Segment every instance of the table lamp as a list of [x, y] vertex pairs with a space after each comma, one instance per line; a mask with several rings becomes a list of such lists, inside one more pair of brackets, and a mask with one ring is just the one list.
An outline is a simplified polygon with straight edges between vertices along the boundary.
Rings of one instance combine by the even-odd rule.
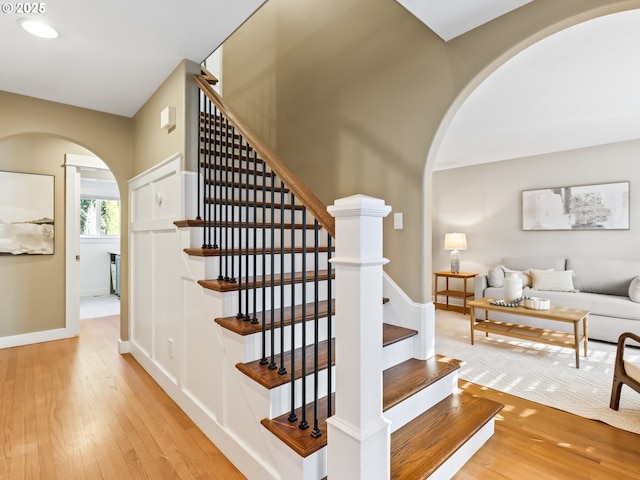
[[466, 250], [467, 246], [466, 235], [463, 233], [446, 233], [444, 241], [444, 250], [451, 250], [451, 271], [454, 273], [459, 273], [460, 269], [460, 255], [459, 250]]

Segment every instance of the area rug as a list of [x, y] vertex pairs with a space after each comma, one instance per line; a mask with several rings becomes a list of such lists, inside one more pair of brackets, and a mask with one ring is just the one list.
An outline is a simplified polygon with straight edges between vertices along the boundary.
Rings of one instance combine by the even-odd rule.
[[[588, 357], [584, 357], [581, 348], [580, 369], [575, 368], [575, 352], [571, 349], [542, 344], [491, 334], [487, 338], [482, 331], [475, 334], [475, 345], [470, 344], [470, 318], [457, 313], [438, 310], [436, 314], [436, 353], [462, 360], [464, 364], [459, 371], [459, 378], [486, 387], [591, 419], [598, 420], [619, 428], [640, 434], [640, 395], [627, 386], [623, 385], [619, 412], [609, 408], [616, 346], [605, 342], [588, 341]], [[640, 349], [634, 349], [628, 359], [632, 361], [640, 361]]]

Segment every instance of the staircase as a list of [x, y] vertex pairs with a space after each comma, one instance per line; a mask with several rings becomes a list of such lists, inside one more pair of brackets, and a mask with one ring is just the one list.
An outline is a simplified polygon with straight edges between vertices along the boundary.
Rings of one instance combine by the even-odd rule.
[[[450, 478], [493, 433], [493, 419], [502, 405], [457, 391], [459, 361], [433, 354], [433, 330], [420, 320], [408, 326], [407, 318], [400, 318], [402, 295], [390, 279], [385, 279], [383, 288], [370, 301], [372, 315], [349, 318], [339, 315], [351, 301], [341, 294], [339, 266], [347, 256], [339, 251], [350, 235], [340, 236], [340, 228], [324, 206], [226, 106], [209, 85], [216, 80], [204, 72], [195, 79], [201, 91], [201, 154], [198, 190], [199, 202], [195, 219], [176, 221], [184, 253], [182, 275], [198, 285], [202, 293], [185, 286], [185, 303], [199, 296], [205, 312], [185, 320], [187, 333], [201, 331], [202, 338], [191, 339], [213, 352], [185, 351], [183, 391], [192, 398], [185, 409], [193, 418], [247, 477], [295, 479], [354, 478], [348, 465], [353, 460], [328, 446], [328, 437], [337, 443], [339, 422], [326, 421], [329, 417], [348, 418], [354, 396], [337, 373], [350, 371], [348, 346], [365, 341], [364, 334], [341, 340], [339, 322], [363, 322], [365, 329], [380, 311], [382, 332], [373, 331], [378, 346], [360, 347], [365, 357], [380, 348], [380, 373], [372, 372], [372, 378], [382, 376], [381, 420], [389, 424], [388, 459], [365, 453], [382, 465], [375, 478], [422, 479]], [[210, 366], [209, 354], [221, 366], [207, 387], [188, 378], [197, 359]], [[235, 450], [220, 443], [219, 430], [239, 447]], [[362, 397], [376, 394], [374, 384]], [[211, 347], [205, 347], [204, 336], [210, 336]], [[213, 315], [205, 326], [204, 315]]]

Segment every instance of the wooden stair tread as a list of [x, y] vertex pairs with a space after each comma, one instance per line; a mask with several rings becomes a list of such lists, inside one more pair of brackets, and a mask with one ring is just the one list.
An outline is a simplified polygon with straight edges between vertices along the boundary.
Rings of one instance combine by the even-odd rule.
[[[256, 312], [256, 316], [261, 323], [253, 324], [249, 321], [238, 318], [234, 316], [220, 318], [216, 318], [215, 322], [225, 328], [243, 336], [258, 333], [262, 331], [262, 312]], [[329, 302], [326, 300], [318, 303], [318, 313], [320, 318], [327, 316], [329, 309]], [[292, 324], [292, 308], [287, 306], [284, 310], [284, 326]], [[306, 305], [306, 320], [312, 320], [315, 315], [315, 306], [312, 302]], [[274, 328], [280, 328], [281, 324], [281, 311], [283, 310], [279, 308], [274, 310]], [[302, 320], [302, 305], [296, 305], [294, 323], [300, 323]], [[267, 330], [271, 330], [271, 310], [266, 310], [264, 319]], [[332, 311], [335, 312], [335, 301], [332, 301]]]
[[[251, 183], [246, 183], [238, 181], [230, 181], [218, 179], [218, 180], [205, 178], [204, 183], [206, 185], [215, 185], [223, 187], [244, 188], [255, 189], [262, 192], [263, 185], [259, 185]], [[291, 191], [286, 187], [282, 187], [275, 184], [272, 189], [270, 185], [266, 185], [265, 190], [264, 188], [265, 193], [283, 193], [287, 194]]]
[[436, 470], [502, 409], [503, 405], [493, 401], [460, 392], [451, 395], [395, 432], [391, 436], [391, 479], [426, 479]]
[[[308, 283], [313, 282], [315, 277], [315, 272], [304, 272], [306, 275], [301, 272], [296, 272], [295, 276], [288, 274], [283, 275], [279, 274], [274, 275], [273, 285], [279, 286], [282, 285], [290, 285], [295, 279], [295, 283], [302, 283], [304, 277]], [[236, 282], [232, 282], [221, 280], [199, 280], [198, 283], [203, 287], [214, 291], [225, 292], [238, 290], [240, 281]], [[255, 279], [255, 288], [267, 287], [272, 285], [270, 275], [266, 275], [264, 283], [262, 277]], [[318, 272], [318, 281], [324, 281], [329, 279], [328, 270], [322, 270]], [[241, 279], [242, 285], [250, 284], [254, 288], [254, 277], [246, 279]], [[332, 278], [335, 278], [335, 271], [332, 271]]]
[[[208, 257], [215, 257], [220, 255], [221, 251], [219, 248], [186, 248], [182, 251], [191, 256]], [[236, 255], [254, 255], [271, 254], [271, 248], [266, 248], [234, 250]], [[319, 253], [325, 253], [329, 250], [327, 246], [323, 246], [318, 248]], [[315, 248], [313, 247], [306, 247], [306, 253], [315, 253]], [[293, 252], [292, 247], [285, 247], [285, 254], [289, 254]], [[295, 247], [295, 253], [302, 253], [305, 251], [300, 247]], [[280, 254], [280, 248], [276, 246], [276, 254]], [[331, 249], [335, 251], [335, 248]]]
[[[311, 435], [311, 430], [313, 427], [314, 408], [312, 402], [306, 405], [306, 420], [311, 423], [309, 429], [302, 430], [298, 426], [302, 416], [302, 407], [297, 408], [295, 412], [298, 420], [293, 422], [289, 421], [289, 412], [273, 419], [265, 419], [261, 420], [261, 424], [302, 457], [306, 457], [311, 454], [326, 446], [327, 442], [327, 427], [326, 423], [328, 406], [327, 396], [318, 401], [318, 429], [322, 433], [320, 437], [314, 439]], [[335, 401], [335, 395], [332, 395], [332, 410], [334, 409]]]
[[[252, 207], [258, 209], [264, 209], [270, 212], [272, 206], [278, 212], [282, 210], [282, 204], [277, 202], [263, 202], [243, 199], [243, 200], [236, 199], [232, 201], [228, 199], [219, 199], [205, 198], [205, 204], [225, 205], [226, 206], [230, 205], [235, 206]], [[303, 210], [305, 207], [300, 204], [296, 204], [293, 208], [299, 211]], [[289, 212], [292, 208], [290, 204], [284, 204], [284, 208], [285, 212]]]
[[[212, 164], [211, 167], [213, 169], [232, 172], [235, 172], [236, 174], [240, 174], [246, 177], [246, 175], [252, 176], [265, 177], [269, 177], [273, 176], [273, 172], [269, 171], [262, 172], [261, 170], [257, 169], [252, 169], [242, 168], [235, 166], [229, 166], [216, 164]], [[206, 162], [200, 161], [201, 167], [205, 168], [208, 166]]]
[[[403, 327], [387, 324], [383, 324], [383, 346], [387, 346], [418, 334], [417, 330], [410, 329]], [[387, 303], [388, 299], [383, 299], [383, 303]]]
[[[240, 155], [236, 153], [230, 154], [224, 156], [230, 160], [240, 161], [251, 162], [258, 164], [264, 163], [264, 161], [259, 158], [258, 159], [252, 158], [248, 158], [244, 155]], [[200, 155], [214, 155], [216, 152], [208, 149], [200, 148]]]
[[[208, 223], [211, 227], [222, 228], [264, 228], [268, 229], [272, 227], [276, 230], [280, 230], [283, 225], [285, 230], [289, 230], [294, 227], [298, 230], [302, 230], [304, 226], [308, 232], [313, 232], [314, 226], [309, 224], [294, 223], [296, 224], [286, 223], [283, 224], [274, 222], [239, 222], [241, 221], [232, 222], [218, 221], [214, 222], [210, 220]], [[182, 220], [174, 221], [174, 225], [177, 227], [198, 227], [202, 228], [204, 224], [204, 220], [191, 219], [189, 220]], [[318, 227], [322, 230], [322, 225]]]
[[[287, 373], [282, 375], [278, 373], [278, 368], [272, 370], [261, 364], [259, 360], [246, 363], [240, 363], [236, 365], [239, 370], [258, 383], [266, 388], [271, 389], [285, 384], [291, 381], [291, 373], [289, 370], [291, 358], [291, 351], [284, 353], [284, 363], [287, 368]], [[330, 364], [334, 366], [335, 360], [335, 343], [332, 339], [331, 341], [318, 342], [318, 371], [326, 369]], [[298, 348], [294, 350], [295, 360], [295, 370], [294, 374], [296, 379], [302, 378], [302, 348]], [[307, 368], [314, 365], [315, 355], [313, 346], [307, 346], [305, 354]], [[274, 355], [274, 362], [279, 367], [281, 360], [281, 355]], [[329, 347], [331, 344], [331, 360], [329, 363]]]
[[436, 355], [426, 360], [410, 359], [387, 369], [383, 373], [383, 412], [399, 404], [404, 400], [426, 388], [460, 367], [460, 362], [451, 358], [440, 355]]
[[[231, 132], [226, 133], [213, 130], [216, 135], [216, 139], [209, 141], [205, 134], [211, 133], [206, 126], [201, 126], [200, 130], [201, 134], [200, 139], [200, 144], [205, 146], [201, 148], [206, 148], [206, 146], [213, 146], [215, 151], [223, 158], [226, 153], [230, 153], [234, 150], [242, 150], [246, 151], [249, 150], [254, 151], [248, 144], [242, 142], [242, 138], [239, 134], [232, 135]], [[228, 148], [230, 151], [226, 152]]]

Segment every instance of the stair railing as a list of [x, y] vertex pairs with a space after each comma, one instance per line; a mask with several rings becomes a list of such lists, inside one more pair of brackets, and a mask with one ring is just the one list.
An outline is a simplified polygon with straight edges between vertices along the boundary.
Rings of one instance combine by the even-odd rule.
[[[321, 437], [319, 402], [320, 392], [324, 390], [328, 398], [326, 418], [333, 414], [332, 393], [332, 284], [333, 273], [329, 262], [335, 231], [335, 222], [325, 206], [253, 131], [248, 128], [211, 87], [212, 77], [203, 69], [203, 75], [194, 76], [200, 91], [200, 159], [197, 170], [204, 186], [198, 204], [198, 217], [203, 227], [203, 249], [216, 251], [219, 256], [219, 281], [224, 284], [223, 290], [238, 290], [238, 309], [237, 318], [261, 325], [262, 343], [261, 365], [282, 375], [291, 375], [289, 421], [298, 423], [300, 429], [311, 429], [310, 435], [315, 438]], [[285, 332], [285, 287], [290, 289], [291, 320], [289, 346]], [[324, 335], [328, 360], [325, 386], [320, 385], [320, 371], [325, 368], [320, 361], [321, 340]], [[305, 406], [308, 395], [313, 397], [313, 419], [309, 422]], [[327, 254], [327, 270], [321, 271], [320, 253]], [[293, 352], [296, 345], [301, 345], [300, 367]], [[296, 372], [301, 371], [301, 389], [296, 388]], [[301, 306], [296, 306], [296, 288], [300, 290]], [[320, 293], [320, 283], [327, 280], [326, 292]], [[320, 321], [327, 318], [325, 332], [321, 331]], [[312, 392], [308, 393], [307, 376], [311, 378]], [[313, 333], [308, 331], [307, 320], [313, 323]], [[287, 213], [292, 217], [288, 225], [284, 219]], [[280, 326], [279, 338], [272, 334]], [[301, 254], [301, 263], [296, 262], [296, 254]], [[280, 288], [278, 301], [276, 297], [276, 287]], [[296, 213], [300, 214], [301, 220], [296, 222]], [[307, 267], [314, 267], [308, 276]], [[299, 329], [294, 327], [299, 318]], [[291, 355], [283, 355], [290, 349]]]

